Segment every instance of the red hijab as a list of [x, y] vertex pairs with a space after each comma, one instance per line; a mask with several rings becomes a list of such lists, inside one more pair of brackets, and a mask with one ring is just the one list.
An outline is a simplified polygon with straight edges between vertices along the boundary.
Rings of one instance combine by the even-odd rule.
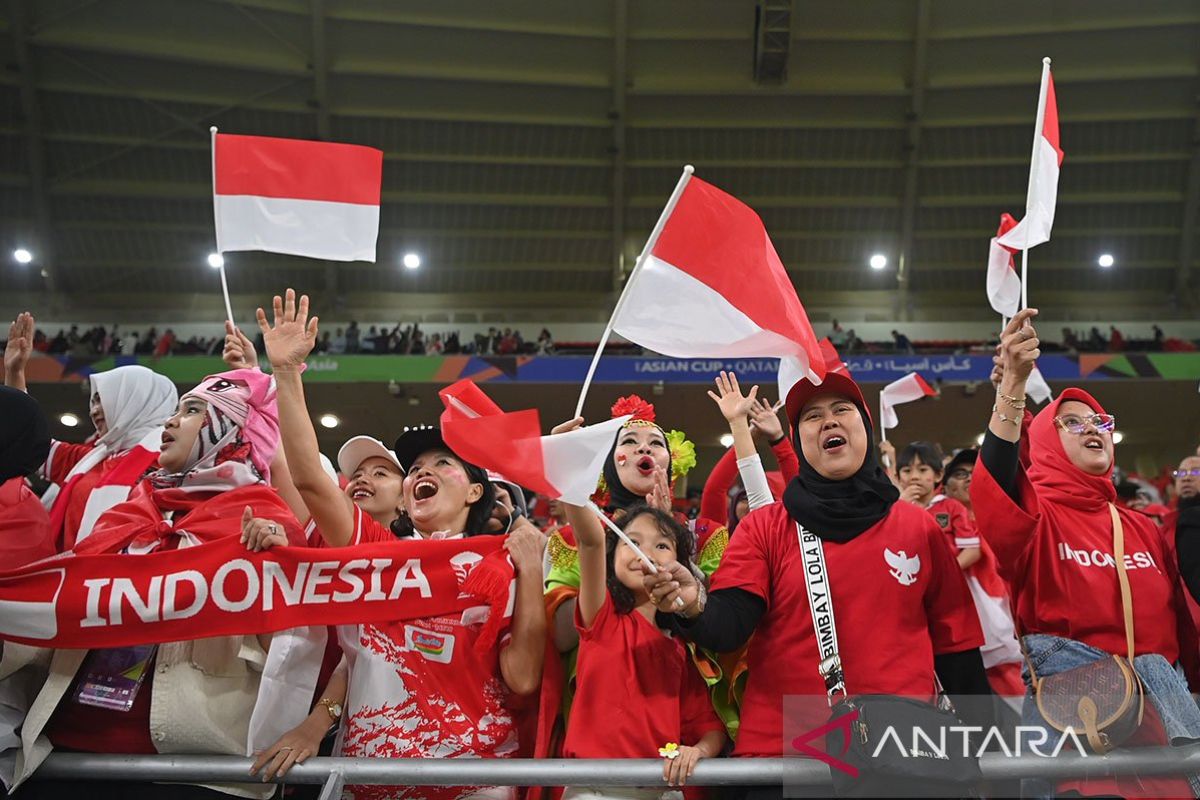
[[[1035, 488], [1040, 501], [1060, 504], [1081, 512], [1091, 512], [1109, 520], [1108, 504], [1116, 501], [1116, 491], [1111, 479], [1112, 463], [1103, 475], [1094, 475], [1084, 472], [1071, 461], [1062, 444], [1059, 430], [1054, 420], [1064, 402], [1077, 401], [1086, 404], [1095, 413], [1106, 413], [1101, 405], [1086, 391], [1076, 388], [1068, 388], [1035, 416], [1029, 429], [1031, 463], [1027, 472], [1028, 478]], [[1104, 527], [1111, 527], [1111, 523], [1106, 521]]]

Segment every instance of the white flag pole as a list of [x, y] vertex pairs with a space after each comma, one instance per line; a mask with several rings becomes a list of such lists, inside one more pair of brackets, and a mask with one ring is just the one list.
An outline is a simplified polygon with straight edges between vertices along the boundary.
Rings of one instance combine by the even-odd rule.
[[610, 317], [589, 367], [576, 407], [575, 417], [581, 416], [588, 392], [603, 351], [609, 339], [625, 299], [637, 276], [647, 256], [653, 248], [690, 178], [694, 172], [693, 165], [685, 165], [683, 172], [676, 185], [634, 266]]
[[[1044, 57], [1043, 62], [1043, 69], [1040, 86], [1031, 157], [1029, 180], [1027, 188], [1027, 199], [1025, 219], [1029, 219], [1034, 182], [1037, 168], [1037, 162], [1041, 149], [1039, 145], [1043, 130], [1047, 91], [1051, 65], [1050, 57]], [[1027, 277], [1028, 255], [1028, 249], [1022, 249], [1021, 278], [1021, 308], [1028, 308], [1028, 282]]]
[[[880, 410], [879, 425], [881, 441], [887, 442], [887, 429], [884, 423], [884, 397], [882, 389], [880, 395]], [[880, 459], [885, 469], [889, 471], [892, 467], [889, 459], [886, 454], [881, 454]]]
[[214, 229], [216, 244], [216, 253], [221, 259], [219, 270], [227, 320], [233, 323], [233, 317], [223, 257], [220, 246], [219, 223], [219, 215], [217, 207], [216, 184], [216, 137], [219, 130], [216, 126], [210, 126], [213, 197], [214, 219]]

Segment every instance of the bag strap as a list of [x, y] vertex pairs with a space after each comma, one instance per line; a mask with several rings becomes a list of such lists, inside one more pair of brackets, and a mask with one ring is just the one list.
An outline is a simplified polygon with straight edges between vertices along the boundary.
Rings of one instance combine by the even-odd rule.
[[824, 681], [829, 703], [833, 705], [836, 695], [846, 696], [845, 681], [839, 654], [836, 625], [831, 598], [829, 577], [821, 540], [798, 523], [796, 527], [802, 560], [806, 591], [818, 647], [819, 660], [818, 671]]
[[1128, 659], [1132, 663], [1135, 655], [1134, 632], [1134, 625], [1131, 590], [1124, 558], [1125, 553], [1123, 525], [1116, 506], [1109, 502], [1109, 507], [1113, 528], [1113, 543], [1114, 556], [1121, 596], [1128, 655]]

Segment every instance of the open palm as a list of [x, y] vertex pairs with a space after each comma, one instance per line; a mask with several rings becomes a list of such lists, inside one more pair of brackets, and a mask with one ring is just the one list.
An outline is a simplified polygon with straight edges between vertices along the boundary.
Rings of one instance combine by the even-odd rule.
[[10, 326], [4, 357], [4, 368], [9, 372], [23, 370], [31, 355], [34, 335], [34, 318], [27, 312], [22, 312]]
[[307, 295], [301, 296], [297, 305], [295, 291], [288, 288], [283, 299], [276, 295], [273, 300], [274, 325], [269, 325], [264, 311], [261, 307], [257, 309], [256, 316], [262, 334], [267, 355], [273, 368], [300, 367], [315, 345], [318, 326], [318, 317], [308, 318], [309, 302]]
[[715, 380], [717, 394], [709, 390], [708, 395], [716, 404], [727, 421], [744, 420], [754, 406], [757, 395], [758, 387], [754, 386], [746, 396], [742, 394], [736, 375], [731, 372], [721, 371]]

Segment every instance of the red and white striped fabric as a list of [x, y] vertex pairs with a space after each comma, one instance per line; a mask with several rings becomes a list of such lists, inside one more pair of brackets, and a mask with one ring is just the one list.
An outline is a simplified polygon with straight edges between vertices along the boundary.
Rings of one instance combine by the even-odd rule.
[[1016, 250], [1000, 243], [1000, 238], [1018, 224], [1011, 215], [1004, 213], [1001, 217], [997, 235], [991, 239], [987, 272], [986, 289], [989, 303], [996, 312], [1006, 317], [1015, 316], [1020, 307], [1021, 293], [1020, 277], [1016, 269], [1013, 256]]
[[881, 418], [880, 423], [883, 428], [888, 429], [897, 427], [899, 423], [895, 410], [895, 406], [917, 400], [929, 396], [935, 396], [937, 392], [917, 373], [912, 373], [885, 386], [881, 393]]
[[356, 145], [265, 137], [217, 134], [213, 138], [214, 203], [217, 246], [219, 252], [257, 250], [341, 261], [376, 261], [382, 170], [382, 150]]
[[508, 479], [522, 487], [574, 505], [585, 506], [596, 487], [596, 480], [620, 430], [631, 417], [627, 415], [558, 435], [542, 436], [540, 418], [536, 408], [505, 413], [471, 380], [463, 379], [438, 393], [446, 407], [440, 418], [440, 428], [444, 440], [458, 456], [489, 471], [502, 472]]
[[1035, 365], [1026, 383], [1026, 393], [1028, 397], [1039, 403], [1047, 402], [1053, 398], [1052, 391], [1041, 372]]
[[797, 381], [807, 378], [819, 384], [825, 373], [818, 341], [792, 283], [758, 215], [741, 201], [700, 179], [691, 176], [668, 215], [658, 237], [635, 272], [614, 314], [613, 330], [624, 338], [664, 355], [685, 358], [780, 357], [779, 391], [782, 398]]
[[1000, 244], [1018, 250], [1027, 250], [1050, 239], [1055, 213], [1059, 174], [1064, 155], [1060, 145], [1057, 105], [1053, 81], [1047, 59], [1043, 71], [1039, 108], [1041, 115], [1037, 129], [1041, 132], [1034, 142], [1025, 216], [1015, 227], [1000, 238]]

